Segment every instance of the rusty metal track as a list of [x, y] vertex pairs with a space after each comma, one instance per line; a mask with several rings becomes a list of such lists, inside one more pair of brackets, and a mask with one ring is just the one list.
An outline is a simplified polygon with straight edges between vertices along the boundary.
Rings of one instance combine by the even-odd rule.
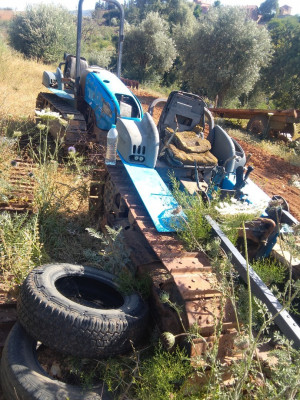
[[[219, 345], [219, 357], [223, 359], [231, 354], [237, 326], [232, 303], [222, 295], [216, 274], [212, 270], [209, 260], [203, 252], [186, 252], [178, 238], [174, 234], [157, 232], [137, 192], [121, 162], [118, 162], [116, 166], [110, 166], [100, 171], [101, 181], [105, 182], [103, 189], [104, 208], [102, 211], [104, 218], [102, 225], [109, 223], [123, 225], [128, 244], [131, 248], [134, 262], [140, 271], [149, 273], [154, 283], [154, 290], [152, 297], [159, 327], [163, 331], [170, 331], [174, 334], [181, 333], [183, 329], [173, 310], [166, 310], [159, 301], [159, 296], [162, 291], [168, 292], [172, 301], [179, 305], [183, 309], [182, 318], [185, 328], [189, 329], [196, 325], [199, 333], [205, 339], [196, 339], [190, 349], [192, 355], [198, 355], [204, 352], [207, 346], [211, 346], [216, 336], [216, 327], [221, 326], [221, 335]], [[110, 187], [114, 184], [114, 194]]]
[[34, 198], [34, 187], [35, 183], [34, 178], [34, 172], [37, 166], [32, 162], [27, 162], [20, 159], [14, 159], [9, 171], [9, 192], [7, 196], [7, 200], [2, 200], [0, 203], [0, 211], [25, 212], [34, 212], [34, 206], [33, 202]]
[[[34, 212], [34, 188], [35, 184], [34, 175], [37, 167], [32, 161], [24, 161], [20, 159], [14, 159], [11, 163], [8, 180], [9, 186], [9, 192], [7, 195], [7, 200], [0, 202], [0, 212], [6, 211], [11, 212], [25, 212], [30, 213]], [[15, 299], [10, 299], [7, 292], [6, 284], [0, 274], [0, 355], [6, 339], [17, 318], [16, 307], [16, 303]]]
[[85, 119], [81, 112], [79, 111], [68, 102], [60, 98], [56, 95], [52, 93], [39, 93], [36, 103], [36, 107], [41, 110], [46, 108], [50, 108], [50, 110], [57, 112], [61, 115], [63, 119], [67, 121], [68, 123], [67, 127], [65, 128], [56, 121], [51, 121], [49, 128], [50, 132], [55, 139], [64, 135], [64, 141], [66, 145], [72, 145], [79, 142], [83, 140], [90, 140], [88, 133]]

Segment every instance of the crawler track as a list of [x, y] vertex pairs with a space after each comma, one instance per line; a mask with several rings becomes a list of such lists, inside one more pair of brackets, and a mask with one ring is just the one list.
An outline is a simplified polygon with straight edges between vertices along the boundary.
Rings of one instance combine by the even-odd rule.
[[[0, 212], [7, 211], [5, 212], [22, 213], [26, 212], [30, 213], [34, 212], [34, 205], [33, 201], [34, 197], [34, 175], [36, 166], [33, 162], [16, 159], [11, 161], [12, 162], [9, 172], [9, 192], [7, 196], [7, 200], [0, 201]], [[10, 330], [17, 319], [16, 312], [16, 302], [13, 296], [12, 297], [8, 296], [7, 285], [3, 280], [0, 273], [0, 355], [6, 339]]]
[[131, 250], [131, 256], [132, 260], [140, 272], [148, 272], [152, 278], [153, 284], [152, 298], [154, 315], [159, 327], [162, 332], [167, 331], [178, 334], [183, 332], [183, 328], [177, 314], [168, 306], [161, 304], [160, 295], [163, 291], [169, 293], [170, 300], [180, 306], [183, 311], [181, 317], [186, 330], [196, 325], [200, 334], [205, 339], [195, 339], [190, 349], [191, 355], [198, 355], [204, 352], [215, 341], [217, 326], [221, 327], [221, 334], [219, 342], [219, 357], [223, 359], [231, 355], [237, 326], [231, 301], [225, 299], [222, 295], [216, 274], [212, 270], [209, 261], [205, 254], [201, 252], [186, 252], [175, 234], [167, 234], [157, 232], [141, 201], [139, 196], [121, 162], [118, 162], [116, 166], [111, 166], [99, 171], [99, 177], [103, 184], [102, 191], [103, 207], [100, 211], [103, 216], [102, 221], [102, 227], [107, 224], [123, 226], [126, 241]]
[[[36, 108], [41, 109], [50, 108], [51, 111], [58, 112], [62, 117], [62, 118], [68, 122], [68, 124], [66, 128], [61, 125], [58, 121], [52, 121], [49, 128], [50, 132], [55, 138], [64, 136], [64, 140], [66, 145], [70, 145], [87, 140], [87, 128], [85, 119], [81, 112], [80, 112], [74, 107], [70, 104], [52, 93], [39, 93], [36, 103]], [[88, 140], [92, 139], [89, 136]]]

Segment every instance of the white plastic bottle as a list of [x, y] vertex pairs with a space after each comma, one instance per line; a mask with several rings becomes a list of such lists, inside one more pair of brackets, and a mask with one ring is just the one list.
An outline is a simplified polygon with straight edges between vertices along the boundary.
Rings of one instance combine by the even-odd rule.
[[107, 147], [105, 160], [105, 164], [108, 165], [115, 165], [116, 163], [116, 156], [118, 137], [118, 132], [116, 128], [116, 125], [112, 124], [112, 126], [107, 135]]

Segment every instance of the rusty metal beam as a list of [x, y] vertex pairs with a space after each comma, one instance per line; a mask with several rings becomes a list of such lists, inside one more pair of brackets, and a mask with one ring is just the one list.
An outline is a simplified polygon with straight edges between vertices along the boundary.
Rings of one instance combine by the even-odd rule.
[[[278, 314], [274, 320], [280, 330], [284, 333], [286, 337], [294, 342], [295, 347], [300, 348], [300, 328], [289, 314], [283, 307], [274, 295], [250, 266], [249, 265], [249, 270], [251, 286], [251, 290], [255, 296], [264, 302], [273, 316]], [[207, 215], [205, 217], [209, 224], [211, 225], [214, 235], [219, 237], [221, 241], [221, 246], [226, 253], [231, 256], [231, 261], [234, 266], [244, 281], [247, 282], [247, 264], [245, 259], [235, 247], [223, 232], [217, 222]]]

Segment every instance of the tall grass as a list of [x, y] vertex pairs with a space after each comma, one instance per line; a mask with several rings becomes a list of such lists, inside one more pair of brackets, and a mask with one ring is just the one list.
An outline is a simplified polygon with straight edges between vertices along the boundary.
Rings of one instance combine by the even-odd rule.
[[0, 84], [1, 88], [0, 95], [0, 114], [2, 119], [20, 118], [22, 116], [33, 115], [35, 107], [36, 98], [38, 93], [43, 90], [42, 81], [42, 75], [44, 70], [53, 68], [36, 62], [34, 61], [26, 60], [19, 54], [10, 48], [0, 36]]
[[40, 240], [39, 231], [39, 222], [38, 215], [29, 215], [25, 214], [19, 215], [5, 212], [0, 214], [0, 274], [9, 287], [14, 287], [21, 284], [30, 270], [48, 260], [48, 258], [43, 250], [43, 246]]

